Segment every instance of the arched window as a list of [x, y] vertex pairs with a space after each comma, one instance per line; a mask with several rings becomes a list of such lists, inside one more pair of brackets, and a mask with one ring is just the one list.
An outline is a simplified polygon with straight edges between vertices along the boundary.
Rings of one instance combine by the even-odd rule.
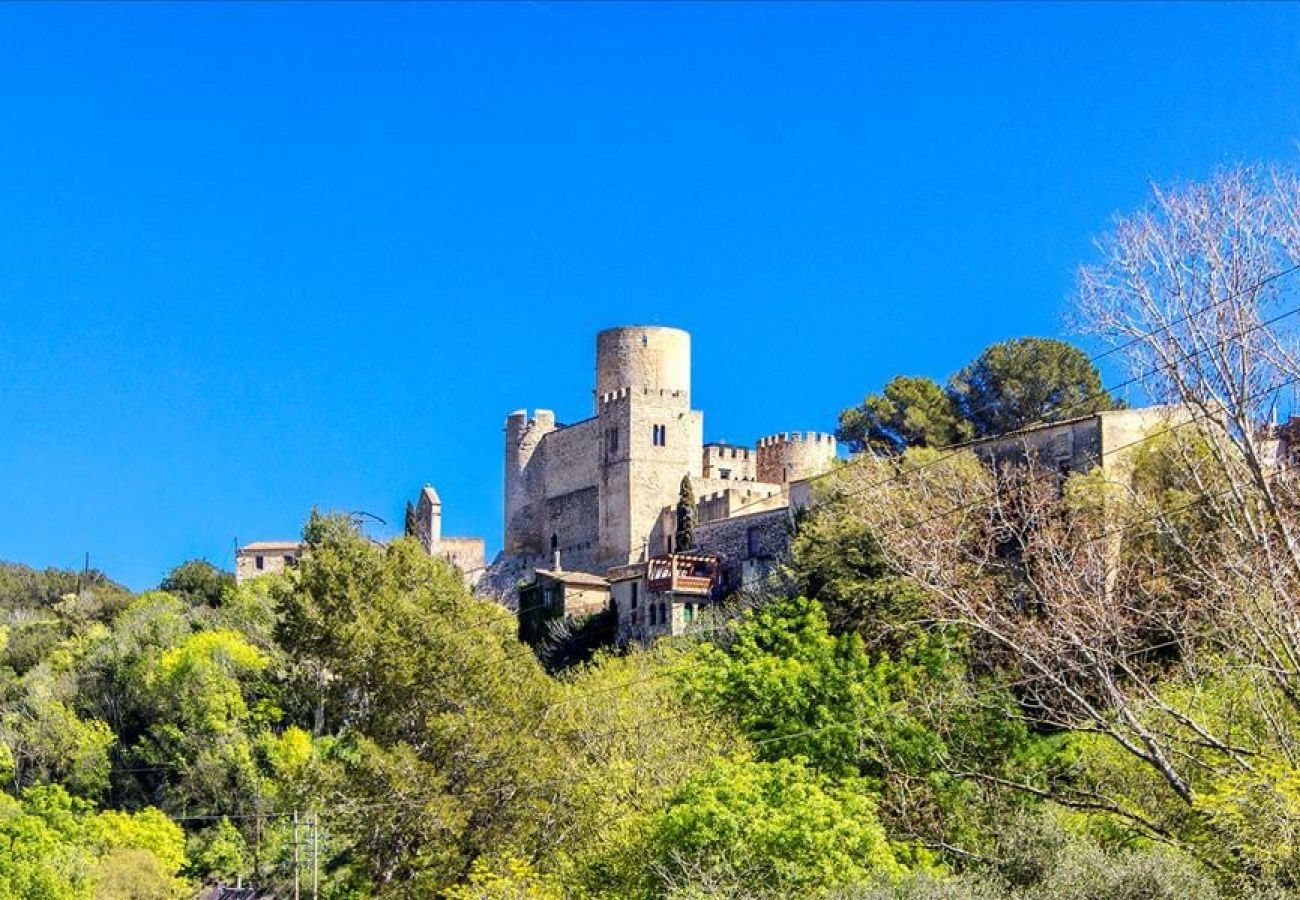
[[558, 536], [556, 533], [552, 533], [550, 540], [550, 547], [552, 554], [559, 549], [558, 541]]

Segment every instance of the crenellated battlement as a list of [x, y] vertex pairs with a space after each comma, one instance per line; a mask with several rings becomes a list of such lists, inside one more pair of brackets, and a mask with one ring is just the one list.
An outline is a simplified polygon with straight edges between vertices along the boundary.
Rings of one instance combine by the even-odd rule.
[[835, 448], [838, 441], [833, 434], [813, 431], [803, 432], [794, 431], [777, 433], [763, 438], [758, 441], [758, 448], [770, 447], [785, 444], [819, 444]]
[[685, 390], [642, 387], [641, 388], [626, 387], [599, 395], [597, 404], [602, 407], [611, 404], [622, 402], [637, 397], [687, 400], [688, 396]]
[[530, 416], [528, 410], [524, 409], [515, 410], [506, 417], [506, 429], [509, 439], [517, 442], [532, 432], [537, 431], [546, 432], [556, 429], [555, 413], [551, 410], [538, 408]]
[[754, 452], [751, 448], [721, 443], [711, 443], [703, 445], [706, 458], [712, 457], [720, 460], [727, 459], [733, 459], [746, 460], [750, 459]]

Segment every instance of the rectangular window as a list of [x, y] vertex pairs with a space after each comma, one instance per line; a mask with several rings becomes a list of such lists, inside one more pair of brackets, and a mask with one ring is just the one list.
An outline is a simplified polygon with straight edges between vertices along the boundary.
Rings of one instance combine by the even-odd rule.
[[291, 567], [295, 565], [296, 561], [294, 555], [285, 555], [283, 559], [286, 567]]
[[666, 425], [652, 425], [652, 441], [655, 446], [666, 446]]
[[746, 535], [747, 553], [748, 557], [754, 557], [758, 556], [759, 546], [760, 541], [759, 530], [756, 526], [752, 526], [747, 529]]
[[694, 621], [694, 606], [690, 603], [685, 603], [683, 609], [683, 616], [684, 622], [688, 623], [688, 624]]
[[631, 594], [630, 603], [631, 609], [635, 610], [637, 608], [639, 583], [636, 581], [631, 582]]
[[719, 469], [719, 475], [720, 479], [725, 480], [730, 479], [731, 471], [732, 470], [723, 468], [724, 469]]
[[255, 559], [256, 570], [264, 570], [265, 560], [262, 555], [258, 555]]
[[616, 427], [608, 430], [607, 433], [607, 446], [609, 454], [615, 454], [618, 450], [618, 430]]

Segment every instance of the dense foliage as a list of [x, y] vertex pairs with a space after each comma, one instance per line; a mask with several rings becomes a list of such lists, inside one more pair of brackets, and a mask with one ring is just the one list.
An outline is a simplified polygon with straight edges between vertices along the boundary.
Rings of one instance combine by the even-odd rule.
[[[184, 563], [157, 589], [85, 612], [74, 594], [44, 605], [50, 635], [36, 661], [5, 654], [0, 732], [12, 851], [0, 868], [0, 897], [184, 897], [205, 883], [234, 879], [284, 889], [292, 882], [296, 812], [300, 861], [314, 852], [325, 897], [792, 897], [1110, 897], [1132, 881], [1135, 897], [1222, 896], [1244, 883], [1286, 888], [1293, 868], [1293, 814], [1296, 776], [1282, 755], [1238, 776], [1209, 782], [1195, 810], [1164, 811], [1147, 773], [1092, 734], [1067, 735], [1036, 724], [1008, 679], [1008, 669], [965, 630], [928, 621], [923, 596], [890, 572], [850, 493], [831, 489], [799, 526], [792, 567], [760, 598], [700, 638], [590, 659], [553, 677], [518, 639], [510, 612], [469, 595], [455, 570], [404, 538], [382, 548], [359, 535], [345, 518], [313, 517], [304, 531], [309, 549], [298, 568], [239, 586], [199, 563]], [[1187, 836], [1163, 843], [1119, 817], [1071, 800], [1095, 782], [1116, 785]], [[1157, 454], [1142, 462], [1139, 482], [1169, 491]], [[27, 610], [34, 594], [29, 576], [10, 608]], [[1204, 704], [1233, 691], [1203, 684]]]
[[1116, 400], [1103, 388], [1097, 368], [1080, 349], [1062, 340], [1026, 337], [993, 344], [949, 379], [946, 388], [925, 377], [898, 376], [889, 381], [880, 393], [869, 394], [860, 405], [842, 410], [837, 437], [852, 449], [894, 455], [908, 448], [947, 447], [974, 438], [1000, 434], [1041, 422], [1079, 416], [1116, 407]]

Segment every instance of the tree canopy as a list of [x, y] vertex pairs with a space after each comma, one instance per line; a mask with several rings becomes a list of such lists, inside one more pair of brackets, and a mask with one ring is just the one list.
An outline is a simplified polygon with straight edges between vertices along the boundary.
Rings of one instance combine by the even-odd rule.
[[841, 411], [837, 436], [852, 449], [894, 455], [908, 448], [947, 447], [977, 437], [996, 435], [1037, 423], [1114, 408], [1117, 402], [1103, 389], [1096, 366], [1077, 348], [1062, 340], [1029, 337], [995, 343], [950, 378], [945, 388], [927, 377], [896, 376], [887, 383], [881, 393], [868, 395], [861, 404]]
[[992, 345], [950, 379], [949, 393], [962, 416], [980, 437], [995, 435], [1043, 421], [1080, 416], [1116, 407], [1115, 400], [1103, 389], [1098, 370], [1081, 350], [1065, 341], [1043, 338], [1020, 338]]

